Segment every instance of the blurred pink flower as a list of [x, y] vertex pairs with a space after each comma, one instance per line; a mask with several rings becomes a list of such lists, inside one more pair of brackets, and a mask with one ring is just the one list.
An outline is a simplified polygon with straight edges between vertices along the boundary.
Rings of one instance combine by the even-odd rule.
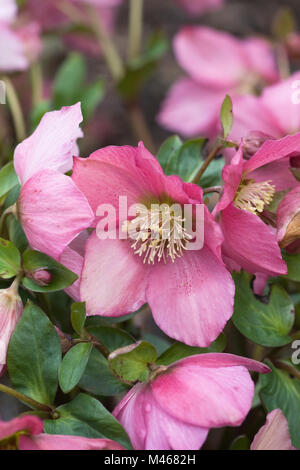
[[11, 72], [23, 70], [27, 68], [29, 64], [25, 54], [24, 46], [21, 39], [11, 26], [16, 17], [17, 9], [15, 0], [2, 0], [0, 8], [0, 47], [1, 51], [0, 58], [0, 71]]
[[195, 27], [184, 27], [174, 38], [174, 50], [179, 65], [188, 73], [189, 77], [180, 79], [172, 86], [161, 108], [158, 118], [159, 123], [166, 128], [189, 137], [201, 134], [210, 137], [215, 137], [220, 129], [219, 118], [220, 106], [227, 92], [234, 97], [238, 95], [255, 93], [257, 88], [279, 79], [271, 46], [268, 42], [260, 38], [238, 39], [225, 32], [217, 31], [207, 27]]
[[14, 330], [16, 325], [20, 318], [23, 310], [23, 305], [21, 299], [18, 294], [18, 286], [14, 280], [10, 288], [0, 290], [0, 376], [6, 365], [6, 358], [8, 345], [12, 334]]
[[43, 423], [37, 416], [22, 416], [14, 419], [8, 422], [0, 421], [0, 450], [125, 450], [122, 446], [112, 440], [106, 439], [92, 439], [79, 436], [57, 435], [46, 434], [42, 433], [43, 429]]
[[228, 165], [223, 168], [224, 192], [214, 211], [220, 224], [224, 238], [222, 249], [223, 255], [231, 269], [237, 269], [241, 267], [251, 273], [262, 273], [272, 275], [286, 274], [286, 265], [282, 259], [280, 250], [276, 240], [276, 235], [269, 226], [264, 223], [260, 216], [271, 201], [279, 187], [284, 188], [281, 171], [275, 172], [274, 167], [269, 172], [270, 164], [288, 158], [292, 155], [300, 153], [300, 133], [293, 136], [288, 136], [280, 140], [267, 140], [249, 160], [243, 160], [242, 146]]
[[93, 213], [85, 197], [70, 178], [63, 174], [72, 168], [72, 158], [74, 154], [78, 154], [77, 139], [83, 135], [79, 125], [82, 120], [82, 115], [79, 102], [78, 104], [45, 114], [36, 130], [32, 135], [17, 146], [14, 156], [15, 169], [22, 186], [17, 205], [18, 215], [28, 240], [32, 248], [43, 252], [58, 259], [66, 247], [78, 234], [92, 223]]
[[281, 248], [285, 248], [289, 251], [299, 251], [300, 247], [300, 185], [299, 185], [291, 191], [283, 198], [278, 207], [277, 212], [277, 239], [279, 244]]
[[297, 450], [292, 444], [289, 431], [288, 424], [287, 420], [283, 413], [280, 409], [275, 409], [267, 415], [266, 424], [259, 430], [254, 439], [251, 445], [251, 450]]
[[113, 413], [127, 431], [135, 450], [197, 450], [202, 446], [210, 429], [227, 426], [240, 426], [250, 410], [254, 392], [254, 384], [247, 369], [265, 374], [271, 370], [263, 364], [249, 359], [229, 354], [214, 354], [210, 353], [192, 356], [178, 361], [168, 367], [162, 366], [153, 372], [154, 378], [145, 384], [139, 383], [130, 390], [115, 409]]
[[[119, 316], [135, 311], [148, 301], [154, 317], [158, 326], [170, 336], [191, 345], [207, 346], [219, 335], [233, 311], [234, 284], [222, 261], [220, 249], [223, 239], [218, 226], [204, 204], [204, 221], [205, 243], [203, 249], [179, 251], [169, 231], [167, 240], [160, 239], [154, 246], [150, 237], [136, 240], [135, 247], [132, 239], [119, 239], [118, 235], [113, 239], [100, 239], [94, 231], [87, 242], [81, 284], [81, 300], [86, 302], [88, 315]], [[95, 213], [101, 204], [110, 204], [118, 211], [120, 196], [127, 197], [128, 208], [134, 204], [160, 204], [164, 201], [171, 205], [175, 202], [181, 206], [190, 203], [195, 210], [197, 204], [202, 204], [202, 190], [198, 186], [182, 182], [178, 176], [166, 176], [156, 159], [140, 144], [138, 148], [128, 147], [107, 147], [93, 153], [90, 157], [85, 159], [75, 158], [72, 178], [76, 185], [85, 195]], [[131, 224], [139, 223], [142, 214], [138, 212], [138, 217], [130, 221], [120, 218], [117, 222], [117, 231], [130, 230]]]
[[216, 9], [220, 7], [224, 4], [225, 0], [175, 0], [176, 3], [185, 9], [188, 13], [193, 14], [201, 14], [211, 10]]

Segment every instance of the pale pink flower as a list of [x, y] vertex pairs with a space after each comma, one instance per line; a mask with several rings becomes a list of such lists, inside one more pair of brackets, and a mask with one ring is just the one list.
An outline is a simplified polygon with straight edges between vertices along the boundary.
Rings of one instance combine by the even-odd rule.
[[0, 421], [0, 450], [124, 450], [124, 448], [118, 443], [108, 439], [94, 439], [78, 436], [58, 435], [46, 434], [42, 433], [43, 429], [43, 423], [37, 416], [22, 416], [14, 419], [8, 422]]
[[23, 309], [23, 305], [21, 299], [18, 294], [18, 287], [15, 281], [14, 281], [10, 288], [0, 290], [0, 375], [5, 368], [6, 362], [7, 350], [10, 339], [15, 327], [19, 320], [21, 316]]
[[249, 359], [229, 354], [214, 354], [210, 353], [192, 356], [181, 360], [167, 367], [162, 366], [153, 373], [157, 375], [144, 384], [139, 383], [130, 390], [115, 409], [113, 413], [127, 431], [135, 450], [197, 450], [202, 446], [210, 429], [227, 426], [240, 426], [250, 410], [254, 391], [254, 384], [247, 369], [265, 374], [271, 370], [265, 365]]
[[219, 8], [224, 4], [225, 0], [175, 0], [176, 3], [185, 9], [188, 13], [193, 14], [201, 14], [206, 12], [212, 10]]
[[280, 250], [276, 240], [276, 235], [270, 226], [266, 225], [260, 217], [279, 189], [286, 188], [286, 181], [282, 180], [282, 173], [270, 169], [270, 165], [300, 153], [300, 133], [293, 136], [288, 136], [280, 140], [267, 140], [254, 155], [248, 160], [243, 159], [242, 145], [229, 164], [223, 168], [224, 191], [223, 195], [214, 210], [222, 229], [224, 240], [222, 251], [228, 265], [233, 269], [240, 267], [251, 273], [261, 273], [272, 276], [286, 273], [286, 265], [282, 259]]
[[78, 234], [92, 223], [93, 213], [85, 197], [70, 178], [63, 174], [72, 168], [72, 158], [74, 154], [78, 154], [77, 139], [82, 136], [82, 132], [78, 124], [83, 120], [79, 103], [73, 106], [63, 108], [59, 111], [46, 113], [34, 133], [16, 147], [14, 158], [15, 169], [22, 186], [17, 205], [18, 216], [30, 244], [32, 248], [45, 253], [58, 259], [66, 247]]
[[158, 116], [158, 120], [162, 126], [186, 136], [204, 135], [210, 137], [215, 137], [220, 129], [219, 118], [220, 106], [227, 92], [232, 96], [253, 93], [260, 86], [277, 81], [278, 76], [271, 46], [268, 42], [261, 38], [238, 39], [225, 32], [217, 31], [207, 27], [184, 27], [174, 38], [174, 50], [178, 63], [187, 72], [188, 77], [180, 79], [172, 86]]
[[[159, 240], [157, 249], [153, 247], [151, 238], [139, 241], [134, 248], [132, 238], [122, 239], [100, 239], [94, 231], [87, 242], [81, 282], [81, 300], [86, 302], [88, 315], [119, 316], [135, 311], [148, 301], [155, 320], [161, 329], [170, 336], [191, 345], [207, 346], [217, 337], [233, 313], [234, 284], [222, 261], [220, 249], [223, 239], [219, 228], [204, 204], [204, 224], [205, 240], [203, 249], [177, 251], [174, 246], [171, 232], [167, 234], [168, 240]], [[118, 211], [120, 195], [126, 197], [128, 208], [135, 204], [160, 203], [165, 201], [178, 203], [182, 208], [184, 204], [191, 204], [195, 210], [196, 205], [202, 203], [202, 189], [196, 185], [185, 183], [177, 176], [166, 176], [157, 160], [140, 144], [138, 148], [128, 147], [107, 147], [93, 153], [90, 157], [85, 159], [75, 158], [72, 179], [85, 195], [95, 213], [101, 204], [110, 204]], [[132, 217], [127, 220], [117, 220], [117, 232], [129, 228]], [[141, 214], [134, 219], [137, 224]], [[142, 242], [144, 247], [137, 254]], [[170, 251], [166, 242], [170, 242]], [[161, 247], [161, 258], [158, 252]]]
[[275, 409], [267, 415], [266, 423], [258, 432], [255, 436], [253, 441], [251, 445], [251, 450], [297, 450], [292, 444], [289, 431], [288, 422], [282, 411], [279, 409]]
[[0, 71], [11, 72], [23, 70], [28, 67], [29, 63], [25, 55], [24, 47], [21, 39], [12, 27], [12, 22], [16, 19], [17, 8], [15, 0], [1, 0], [0, 11], [0, 47], [1, 51], [0, 58]]

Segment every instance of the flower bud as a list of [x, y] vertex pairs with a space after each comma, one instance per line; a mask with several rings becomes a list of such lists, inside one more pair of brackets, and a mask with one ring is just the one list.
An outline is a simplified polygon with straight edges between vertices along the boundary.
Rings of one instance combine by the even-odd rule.
[[48, 271], [44, 269], [37, 269], [37, 270], [31, 273], [27, 274], [27, 276], [34, 280], [36, 284], [43, 287], [49, 285], [52, 279], [52, 274]]
[[4, 368], [6, 361], [7, 350], [10, 339], [15, 327], [22, 313], [23, 309], [23, 305], [21, 299], [18, 294], [17, 284], [13, 283], [11, 287], [7, 289], [1, 289], [0, 292], [0, 374]]
[[275, 139], [271, 136], [260, 131], [251, 131], [243, 140], [243, 146], [244, 158], [248, 160], [249, 159], [256, 153], [264, 142], [268, 140], [273, 140]]

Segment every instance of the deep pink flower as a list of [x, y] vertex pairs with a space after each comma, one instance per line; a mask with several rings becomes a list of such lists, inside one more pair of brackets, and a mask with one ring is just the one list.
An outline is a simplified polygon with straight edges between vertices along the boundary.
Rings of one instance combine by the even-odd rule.
[[238, 269], [238, 265], [251, 273], [263, 273], [269, 275], [285, 274], [286, 270], [275, 235], [270, 227], [264, 223], [260, 217], [267, 205], [271, 202], [277, 189], [282, 184], [280, 172], [269, 171], [269, 163], [282, 160], [300, 152], [300, 133], [293, 136], [288, 136], [280, 140], [267, 140], [254, 155], [248, 160], [243, 159], [242, 145], [229, 165], [225, 166], [223, 170], [224, 190], [222, 197], [214, 210], [214, 214], [217, 215], [224, 235], [224, 242], [222, 248], [223, 254], [232, 269]]
[[217, 9], [223, 5], [225, 0], [175, 0], [176, 3], [185, 9], [188, 13], [193, 14], [201, 14], [211, 10]]
[[43, 422], [37, 416], [22, 416], [7, 422], [0, 421], [0, 450], [87, 450], [125, 450], [122, 446], [112, 440], [106, 439], [92, 439], [79, 436], [57, 435], [43, 434]]
[[36, 130], [32, 135], [17, 146], [14, 157], [15, 169], [21, 182], [22, 187], [17, 204], [18, 215], [28, 240], [32, 248], [48, 254], [57, 259], [66, 247], [78, 234], [92, 223], [93, 213], [85, 197], [70, 178], [63, 174], [72, 168], [72, 156], [78, 152], [76, 141], [82, 134], [79, 124], [82, 120], [82, 116], [79, 102], [78, 104], [45, 114]]
[[[202, 249], [179, 252], [174, 248], [172, 235], [168, 232], [167, 236], [172, 248], [168, 250], [166, 240], [159, 239], [155, 249], [150, 238], [142, 239], [133, 247], [133, 239], [99, 239], [96, 232], [92, 233], [87, 243], [81, 283], [81, 300], [86, 302], [88, 315], [120, 316], [136, 310], [146, 302], [150, 305], [155, 320], [162, 330], [172, 337], [192, 345], [207, 346], [217, 337], [232, 314], [234, 290], [233, 282], [221, 259], [220, 249], [222, 238], [221, 231], [204, 205], [204, 221], [205, 243]], [[181, 206], [191, 203], [195, 210], [196, 205], [202, 203], [202, 189], [195, 185], [183, 183], [178, 176], [165, 176], [157, 160], [140, 144], [138, 148], [128, 147], [106, 147], [94, 153], [87, 159], [75, 158], [72, 179], [85, 195], [95, 213], [100, 204], [110, 204], [118, 210], [120, 196], [126, 196], [128, 208], [134, 204], [177, 203]], [[128, 228], [128, 220], [118, 220], [117, 231]], [[139, 214], [132, 223], [138, 223], [143, 215]], [[158, 252], [161, 247], [163, 257], [158, 259]], [[135, 252], [142, 247], [147, 251], [140, 251], [140, 256]]]
[[296, 448], [292, 445], [289, 430], [288, 423], [286, 418], [283, 413], [280, 409], [275, 409], [267, 415], [266, 423], [259, 431], [255, 436], [253, 441], [251, 445], [251, 450], [296, 450]]
[[118, 419], [128, 433], [134, 448], [138, 450], [197, 450], [202, 446], [210, 429], [227, 426], [239, 426], [244, 420], [250, 410], [254, 391], [254, 384], [247, 369], [262, 373], [266, 373], [271, 370], [265, 365], [249, 359], [229, 354], [200, 354], [183, 359], [167, 367], [163, 366], [156, 371], [157, 375], [152, 380], [144, 384], [139, 383], [130, 390], [113, 412], [114, 416]]
[[179, 65], [188, 73], [189, 77], [181, 79], [174, 84], [169, 92], [158, 117], [160, 124], [171, 130], [187, 136], [193, 136], [201, 134], [210, 137], [215, 137], [220, 130], [219, 119], [220, 106], [227, 92], [232, 96], [253, 93], [257, 87], [278, 80], [278, 75], [270, 43], [260, 38], [253, 38], [242, 40], [236, 38], [227, 33], [214, 30], [207, 27], [185, 27], [174, 38], [174, 50]]
[[6, 358], [8, 345], [12, 334], [14, 330], [16, 325], [20, 318], [23, 310], [23, 305], [21, 299], [18, 294], [18, 287], [14, 281], [10, 288], [0, 290], [0, 376], [6, 365]]

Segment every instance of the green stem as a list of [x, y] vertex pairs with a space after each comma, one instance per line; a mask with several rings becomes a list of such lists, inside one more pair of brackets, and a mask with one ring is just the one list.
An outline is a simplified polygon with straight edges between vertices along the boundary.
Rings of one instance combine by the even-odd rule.
[[88, 5], [87, 12], [90, 23], [96, 37], [102, 50], [108, 67], [113, 78], [116, 82], [120, 81], [124, 75], [125, 71], [124, 67], [123, 62], [113, 41], [107, 31], [103, 23], [102, 19], [99, 15], [94, 7]]
[[136, 104], [127, 104], [128, 113], [132, 129], [137, 139], [143, 141], [145, 146], [151, 153], [155, 153], [155, 145], [151, 133], [149, 129], [143, 113], [140, 107]]
[[42, 404], [27, 396], [9, 387], [2, 384], [0, 384], [0, 392], [2, 392], [15, 398], [27, 404], [31, 407], [39, 410], [44, 411], [51, 413], [52, 412], [54, 408], [50, 406]]
[[196, 184], [197, 184], [200, 179], [208, 167], [211, 162], [222, 148], [224, 146], [220, 145], [217, 145], [211, 152], [205, 160], [202, 165], [200, 169], [195, 177], [192, 182]]
[[16, 218], [16, 205], [14, 205], [9, 207], [1, 214], [0, 219], [0, 234], [2, 233], [4, 224], [6, 219], [8, 215], [13, 214]]
[[138, 58], [140, 54], [141, 46], [142, 35], [143, 23], [143, 4], [144, 0], [130, 0], [129, 17], [129, 37], [128, 56], [128, 60], [132, 61]]
[[26, 131], [25, 122], [21, 106], [16, 91], [12, 82], [8, 77], [4, 77], [3, 80], [6, 86], [6, 93], [8, 102], [12, 116], [14, 124], [16, 135], [18, 142], [23, 141], [26, 137]]
[[31, 74], [32, 94], [32, 98], [33, 106], [35, 107], [42, 101], [43, 93], [43, 81], [41, 65], [37, 62], [35, 62], [31, 67], [31, 71], [30, 69]]

